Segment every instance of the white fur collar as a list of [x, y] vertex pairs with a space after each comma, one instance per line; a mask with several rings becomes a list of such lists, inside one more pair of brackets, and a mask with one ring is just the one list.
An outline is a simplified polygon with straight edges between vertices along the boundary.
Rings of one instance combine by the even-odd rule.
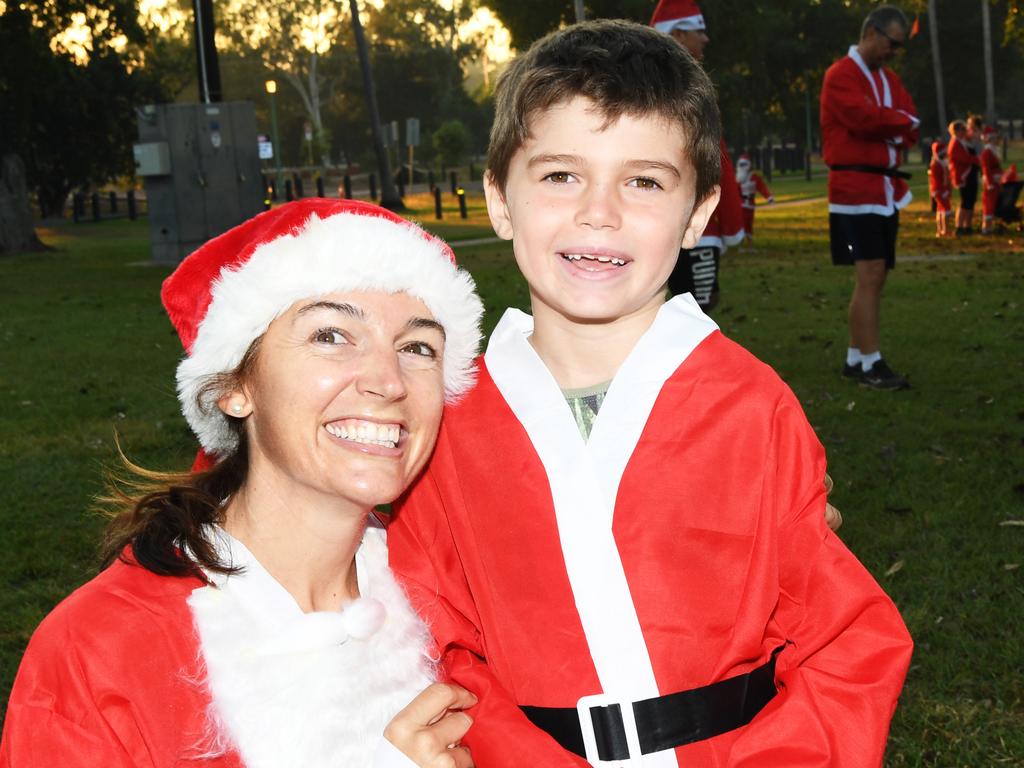
[[356, 559], [361, 597], [338, 612], [303, 613], [293, 599], [240, 542], [218, 529], [213, 538], [224, 559], [245, 569], [240, 575], [213, 577], [215, 586], [199, 587], [188, 600], [199, 637], [212, 702], [209, 710], [212, 755], [236, 749], [247, 768], [370, 767], [384, 728], [391, 718], [434, 679], [434, 667], [427, 654], [429, 636], [388, 568], [385, 533], [375, 520], [366, 531]]

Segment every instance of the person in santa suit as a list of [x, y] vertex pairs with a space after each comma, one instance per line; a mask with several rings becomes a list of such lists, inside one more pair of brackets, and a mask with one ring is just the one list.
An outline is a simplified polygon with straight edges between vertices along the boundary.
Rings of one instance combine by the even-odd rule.
[[185, 259], [163, 285], [162, 300], [187, 352], [176, 373], [183, 414], [214, 464], [197, 475], [135, 471], [138, 480], [114, 492], [120, 500], [107, 534], [103, 570], [54, 609], [32, 636], [11, 693], [0, 748], [0, 764], [8, 768], [170, 768], [183, 765], [228, 768], [472, 766], [471, 755], [459, 743], [471, 720], [462, 710], [475, 698], [455, 685], [437, 683], [429, 635], [388, 568], [385, 535], [373, 507], [396, 497], [423, 466], [433, 446], [445, 398], [456, 398], [472, 384], [482, 308], [468, 274], [458, 269], [448, 246], [391, 213], [367, 203], [308, 199], [270, 210], [212, 240]]
[[[720, 200], [700, 239], [694, 247], [682, 250], [668, 282], [670, 294], [691, 293], [704, 311], [709, 313], [717, 305], [720, 295], [719, 276], [721, 257], [729, 247], [741, 243], [744, 237], [744, 215], [731, 159], [723, 136], [720, 143]], [[660, 32], [669, 35], [699, 62], [703, 61], [705, 47], [710, 41], [701, 9], [694, 0], [660, 0], [651, 18], [650, 25]]]
[[932, 155], [928, 170], [930, 195], [934, 203], [936, 215], [936, 238], [942, 238], [948, 236], [948, 222], [951, 212], [951, 188], [949, 182], [949, 173], [946, 162], [947, 150], [946, 142], [936, 141], [931, 144]]
[[858, 43], [826, 71], [820, 99], [820, 117], [824, 160], [829, 167], [828, 188], [831, 255], [833, 264], [853, 267], [855, 280], [848, 311], [848, 350], [841, 374], [873, 389], [898, 390], [910, 387], [906, 378], [893, 370], [880, 351], [880, 311], [883, 288], [889, 271], [895, 267], [896, 243], [900, 210], [913, 199], [906, 181], [910, 175], [898, 169], [903, 152], [917, 140], [919, 122], [914, 104], [897, 75], [884, 65], [904, 47], [908, 32], [907, 20], [898, 8], [882, 5], [866, 16]]
[[955, 119], [948, 127], [950, 138], [948, 145], [948, 155], [952, 185], [958, 189], [960, 201], [956, 214], [956, 235], [970, 234], [973, 217], [973, 209], [976, 202], [977, 190], [977, 175], [980, 161], [968, 139], [966, 122]]
[[745, 238], [752, 241], [755, 210], [756, 204], [756, 197], [759, 193], [769, 204], [774, 203], [774, 198], [762, 176], [753, 170], [750, 158], [744, 153], [739, 156], [736, 165], [736, 181], [739, 187], [743, 209]]
[[982, 176], [983, 196], [983, 219], [982, 234], [992, 234], [995, 215], [1002, 187], [1003, 174], [998, 152], [998, 132], [995, 127], [989, 126], [982, 131], [983, 145], [980, 155], [980, 164]]
[[497, 235], [508, 240], [530, 290], [532, 315], [508, 309], [490, 337], [476, 386], [445, 413], [435, 453], [424, 473], [397, 503], [389, 530], [390, 562], [435, 636], [447, 675], [479, 696], [466, 741], [479, 765], [495, 768], [604, 766], [774, 768], [836, 765], [879, 766], [912, 644], [893, 603], [826, 525], [825, 453], [792, 393], [772, 370], [726, 338], [688, 293], [667, 300], [664, 286], [680, 249], [694, 247], [717, 202], [720, 154], [715, 91], [703, 69], [668, 37], [627, 21], [581, 23], [544, 37], [513, 62], [498, 82], [485, 185], [488, 212]]

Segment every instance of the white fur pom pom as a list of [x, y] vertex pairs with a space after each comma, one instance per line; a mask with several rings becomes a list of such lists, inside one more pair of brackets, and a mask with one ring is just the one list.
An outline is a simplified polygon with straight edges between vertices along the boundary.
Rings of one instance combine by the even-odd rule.
[[383, 626], [387, 616], [387, 611], [383, 603], [373, 597], [363, 597], [345, 606], [341, 616], [348, 635], [357, 640], [365, 640], [371, 637]]

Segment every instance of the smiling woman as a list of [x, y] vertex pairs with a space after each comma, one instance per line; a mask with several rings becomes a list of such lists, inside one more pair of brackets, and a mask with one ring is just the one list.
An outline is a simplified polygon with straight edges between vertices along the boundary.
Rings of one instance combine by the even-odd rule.
[[381, 208], [351, 201], [305, 200], [267, 212], [206, 244], [185, 260], [164, 284], [163, 301], [187, 351], [177, 373], [183, 413], [203, 447], [202, 472], [164, 475], [129, 466], [141, 477], [116, 495], [103, 572], [56, 607], [32, 637], [12, 692], [0, 753], [4, 766], [176, 766], [187, 760], [218, 768], [302, 766], [427, 766], [439, 758], [461, 768], [473, 763], [460, 741], [471, 721], [461, 710], [476, 700], [459, 687], [435, 683], [428, 636], [387, 567], [386, 542], [372, 509], [397, 497], [420, 471], [433, 448], [444, 404], [471, 386], [482, 308], [471, 281], [444, 243]]

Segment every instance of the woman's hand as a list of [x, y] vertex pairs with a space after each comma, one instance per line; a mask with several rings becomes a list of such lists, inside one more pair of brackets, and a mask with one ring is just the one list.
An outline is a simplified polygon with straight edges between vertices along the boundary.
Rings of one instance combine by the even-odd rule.
[[473, 768], [474, 764], [468, 749], [458, 744], [472, 723], [472, 718], [461, 710], [477, 703], [477, 697], [459, 685], [436, 683], [428, 687], [394, 717], [384, 730], [384, 737], [421, 768]]

